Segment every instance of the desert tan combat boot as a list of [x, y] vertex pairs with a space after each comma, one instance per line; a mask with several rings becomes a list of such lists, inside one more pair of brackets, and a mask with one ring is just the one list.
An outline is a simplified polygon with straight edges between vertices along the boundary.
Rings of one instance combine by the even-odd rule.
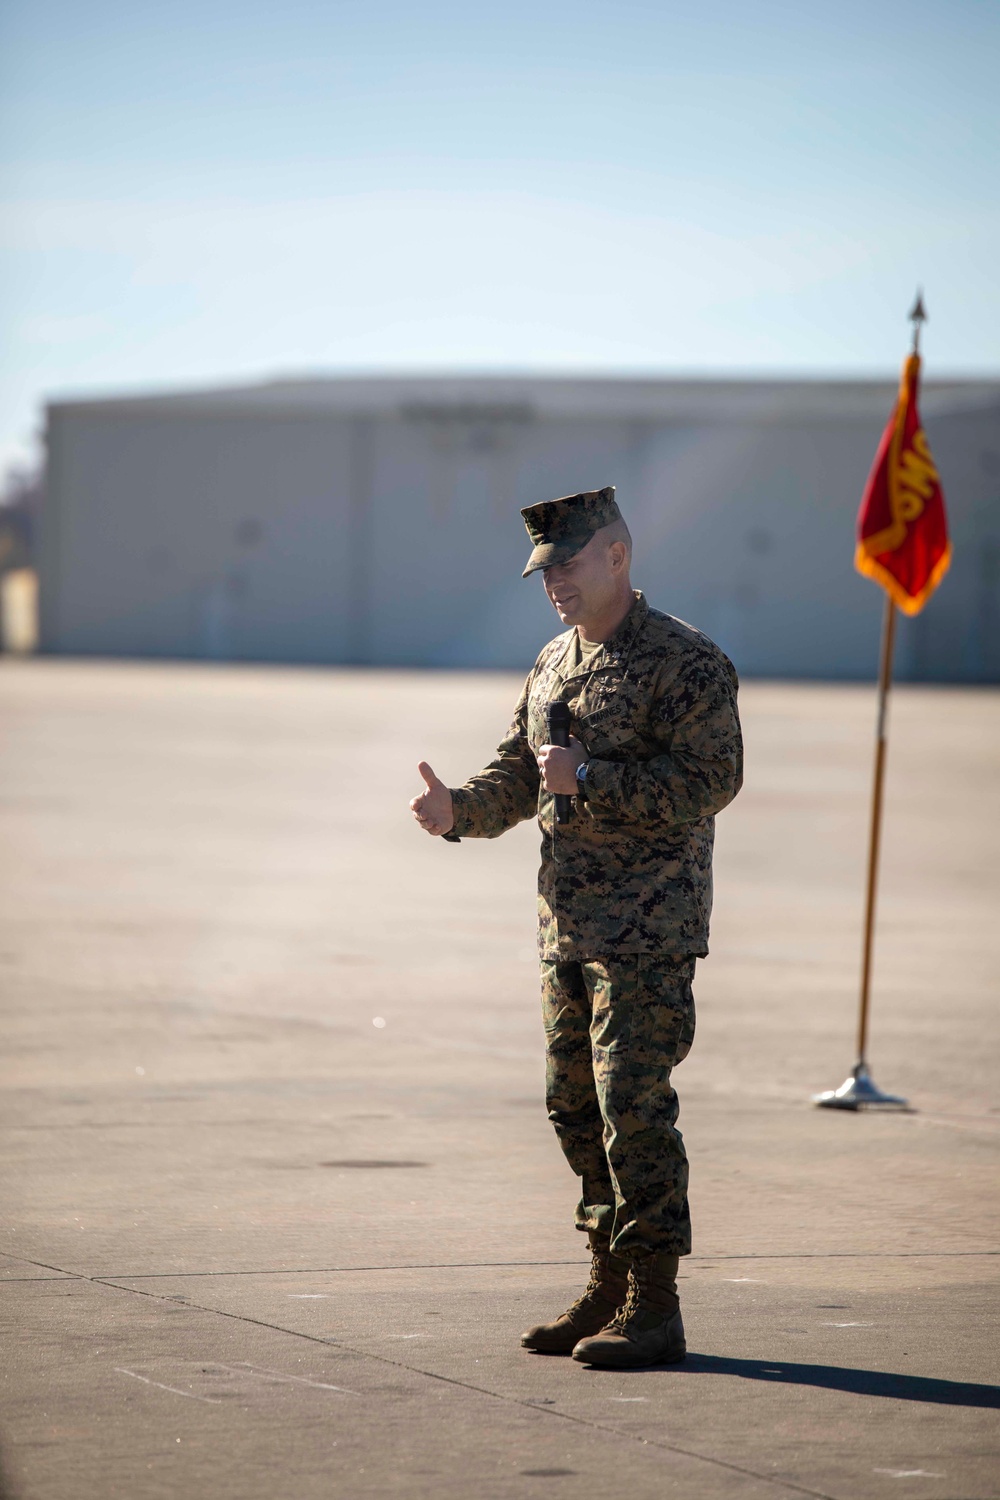
[[571, 1352], [575, 1360], [595, 1366], [614, 1368], [632, 1368], [682, 1361], [687, 1352], [676, 1286], [678, 1259], [677, 1255], [654, 1254], [632, 1262], [629, 1273], [629, 1287], [626, 1301], [605, 1328], [595, 1336], [582, 1339]]
[[587, 1287], [579, 1299], [552, 1323], [537, 1326], [522, 1334], [521, 1344], [524, 1348], [547, 1354], [570, 1354], [581, 1339], [598, 1332], [608, 1323], [625, 1300], [628, 1290], [628, 1262], [610, 1254], [610, 1239], [591, 1235], [592, 1267]]

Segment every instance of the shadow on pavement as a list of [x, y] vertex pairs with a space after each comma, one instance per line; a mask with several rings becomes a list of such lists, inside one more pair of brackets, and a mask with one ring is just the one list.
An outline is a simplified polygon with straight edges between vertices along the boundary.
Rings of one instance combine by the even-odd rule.
[[671, 1374], [720, 1374], [773, 1383], [789, 1383], [866, 1395], [936, 1404], [995, 1409], [1000, 1408], [1000, 1386], [967, 1383], [894, 1373], [887, 1373], [827, 1365], [745, 1359], [690, 1353], [684, 1363], [672, 1368]]

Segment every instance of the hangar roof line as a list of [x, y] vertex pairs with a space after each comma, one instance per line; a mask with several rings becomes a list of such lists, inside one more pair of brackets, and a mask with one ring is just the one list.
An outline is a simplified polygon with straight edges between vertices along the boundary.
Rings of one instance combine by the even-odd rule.
[[[47, 403], [50, 413], [85, 412], [96, 414], [175, 414], [392, 416], [419, 420], [516, 421], [603, 418], [641, 421], [752, 422], [887, 417], [898, 385], [895, 379], [654, 377], [547, 374], [360, 374], [320, 377], [290, 377], [237, 385], [138, 394], [56, 398]], [[926, 380], [921, 389], [922, 410], [928, 416], [980, 411], [1000, 402], [999, 376]]]

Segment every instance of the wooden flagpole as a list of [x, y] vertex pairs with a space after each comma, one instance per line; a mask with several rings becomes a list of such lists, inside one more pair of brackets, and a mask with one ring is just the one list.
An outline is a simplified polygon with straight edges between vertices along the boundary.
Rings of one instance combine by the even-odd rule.
[[856, 1069], [867, 1068], [867, 1047], [875, 917], [887, 742], [887, 718], [888, 698], [892, 677], [896, 616], [896, 607], [891, 597], [886, 594], [883, 618], [878, 691], [877, 723], [870, 825], [859, 1018], [856, 1056], [858, 1060]]
[[884, 1093], [873, 1083], [868, 1069], [867, 1054], [876, 906], [888, 731], [888, 700], [891, 687], [897, 610], [892, 598], [887, 593], [883, 615], [877, 709], [875, 749], [868, 852], [856, 1062], [851, 1074], [839, 1088], [814, 1096], [814, 1102], [822, 1107], [855, 1110], [874, 1108], [905, 1111], [910, 1107], [904, 1098]]

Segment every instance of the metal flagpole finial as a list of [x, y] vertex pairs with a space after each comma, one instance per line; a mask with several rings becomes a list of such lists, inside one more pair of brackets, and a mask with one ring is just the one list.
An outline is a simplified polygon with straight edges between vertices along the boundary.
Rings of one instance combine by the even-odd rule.
[[929, 319], [923, 302], [922, 289], [918, 288], [914, 303], [908, 315], [908, 320], [913, 323], [913, 354], [919, 353], [921, 325]]

